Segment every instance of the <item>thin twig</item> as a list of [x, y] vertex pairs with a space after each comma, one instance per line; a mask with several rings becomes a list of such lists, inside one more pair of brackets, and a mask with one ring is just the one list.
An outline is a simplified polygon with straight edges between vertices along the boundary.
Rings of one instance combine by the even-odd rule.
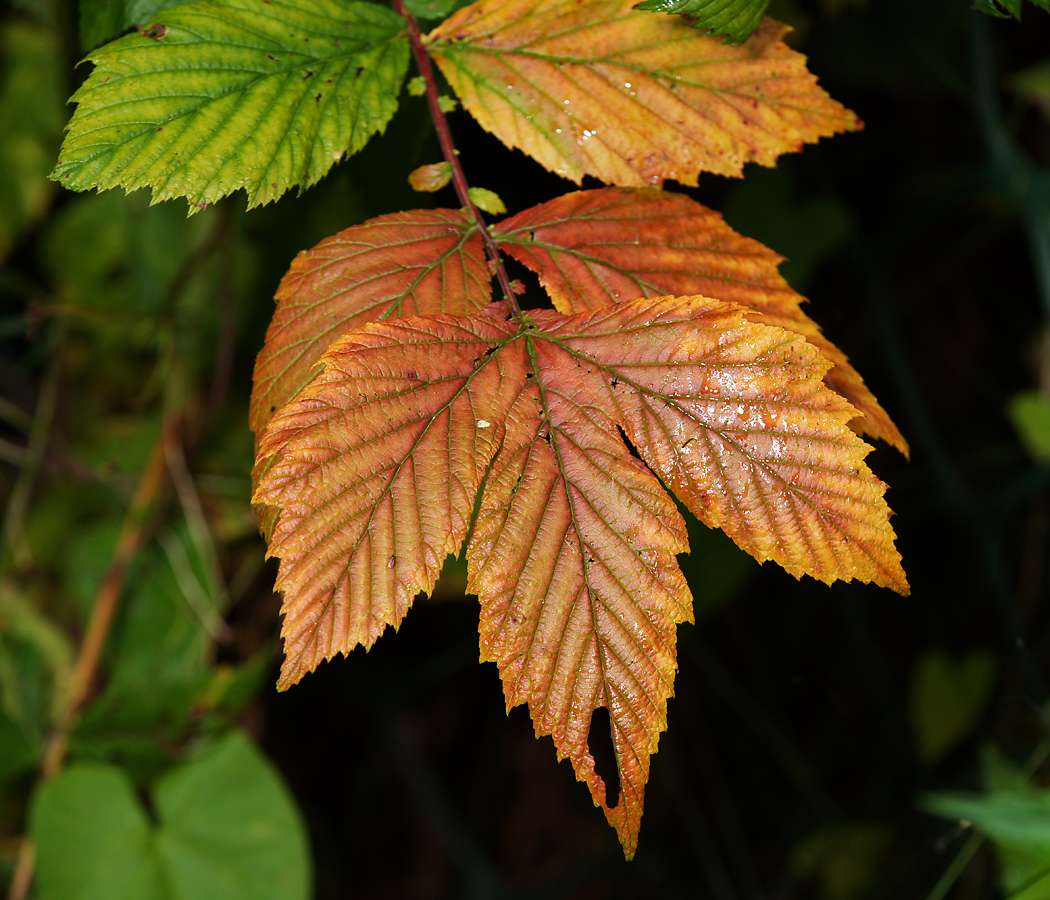
[[943, 900], [985, 840], [984, 836], [978, 833], [973, 833], [960, 850], [925, 900]]
[[404, 18], [414, 58], [426, 86], [426, 97], [443, 155], [452, 170], [452, 182], [460, 202], [474, 218], [477, 228], [483, 239], [489, 257], [495, 267], [495, 273], [505, 299], [510, 302], [516, 315], [521, 313], [497, 244], [492, 236], [480, 211], [469, 196], [469, 186], [455, 147], [447, 120], [440, 106], [436, 78], [417, 23], [413, 15], [406, 9], [403, 0], [393, 0], [395, 10]]
[[[67, 752], [69, 735], [90, 692], [124, 584], [128, 566], [145, 539], [148, 517], [167, 481], [168, 467], [166, 458], [168, 447], [177, 442], [181, 424], [181, 415], [169, 415], [142, 474], [135, 494], [127, 511], [112, 559], [95, 598], [90, 619], [56, 723], [46, 743], [40, 773], [40, 780], [45, 781], [55, 776], [61, 769]], [[31, 885], [34, 867], [35, 850], [28, 836], [22, 842], [9, 894], [9, 900], [24, 900]]]

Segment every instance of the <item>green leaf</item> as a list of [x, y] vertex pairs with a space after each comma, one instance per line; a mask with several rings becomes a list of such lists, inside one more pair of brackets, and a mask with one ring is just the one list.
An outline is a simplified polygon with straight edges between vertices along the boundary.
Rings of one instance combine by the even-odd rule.
[[1046, 117], [1050, 119], [1050, 58], [1029, 68], [1025, 69], [1011, 77], [1009, 81], [1012, 90], [1019, 96], [1037, 105]]
[[1050, 896], [1050, 792], [1035, 794], [1007, 791], [999, 791], [981, 795], [947, 793], [928, 795], [919, 804], [928, 812], [951, 819], [958, 819], [970, 822], [994, 842], [999, 859], [1004, 892], [1013, 900], [1047, 900]]
[[645, 0], [635, 5], [634, 9], [682, 15], [693, 25], [714, 34], [727, 36], [726, 43], [740, 43], [747, 39], [757, 28], [771, 0]]
[[152, 827], [124, 771], [109, 765], [75, 764], [39, 789], [33, 802], [29, 831], [36, 845], [41, 900], [305, 900], [309, 891], [309, 854], [302, 822], [282, 782], [259, 751], [242, 734], [234, 732], [222, 740], [212, 751], [168, 774], [159, 782], [152, 798], [158, 824]]
[[444, 19], [460, 8], [468, 5], [471, 0], [406, 0], [405, 6], [410, 13], [418, 18], [434, 20]]
[[365, 2], [340, 3], [335, 0], [209, 0], [167, 10], [162, 20], [89, 54], [96, 68], [72, 99], [78, 104], [52, 178], [74, 190], [153, 187], [152, 202], [186, 196], [193, 212], [240, 188], [246, 189], [250, 207], [271, 202], [295, 185], [305, 188], [319, 181], [342, 155], [358, 151], [374, 133], [382, 131], [395, 111], [409, 53], [403, 20], [390, 10]]
[[159, 852], [165, 856], [175, 895], [180, 900], [291, 900], [309, 895], [308, 850], [303, 825], [283, 783], [254, 745], [236, 731], [208, 756], [187, 765], [161, 781], [154, 801], [164, 827], [158, 839]]
[[475, 187], [472, 187], [467, 190], [471, 201], [480, 209], [491, 214], [496, 215], [503, 214], [507, 212], [506, 206], [500, 197], [494, 192], [485, 188]]
[[[12, 728], [0, 728], [0, 757], [6, 756], [5, 744], [35, 751], [52, 724], [58, 707], [67, 690], [73, 664], [73, 649], [63, 631], [39, 610], [30, 598], [21, 594], [12, 582], [0, 584], [0, 713], [6, 717]], [[0, 774], [10, 773], [12, 761], [5, 759], [0, 764]]]
[[132, 785], [120, 770], [112, 766], [83, 764], [72, 766], [39, 789], [34, 798], [29, 827], [37, 849], [37, 876], [42, 900], [162, 900], [165, 896], [148, 819], [136, 797]]

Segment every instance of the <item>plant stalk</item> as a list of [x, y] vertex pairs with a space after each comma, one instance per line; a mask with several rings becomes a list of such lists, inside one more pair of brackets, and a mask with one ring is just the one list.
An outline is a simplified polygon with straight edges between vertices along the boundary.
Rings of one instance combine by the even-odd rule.
[[[42, 783], [58, 774], [65, 760], [69, 737], [93, 683], [124, 585], [128, 567], [135, 554], [145, 541], [148, 517], [168, 479], [168, 450], [177, 441], [181, 425], [181, 415], [176, 413], [166, 417], [162, 432], [153, 449], [128, 510], [109, 567], [96, 595], [87, 629], [80, 648], [67, 693], [53, 729], [45, 746], [39, 779]], [[24, 900], [31, 886], [35, 865], [35, 849], [28, 835], [22, 842], [8, 896], [9, 900]]]
[[469, 186], [455, 147], [447, 119], [439, 104], [439, 96], [436, 78], [415, 17], [405, 7], [404, 0], [392, 0], [395, 11], [405, 19], [407, 32], [415, 61], [426, 86], [426, 97], [444, 159], [452, 168], [452, 183], [460, 202], [472, 216], [483, 239], [488, 256], [495, 267], [495, 274], [505, 299], [509, 301], [516, 315], [520, 315], [521, 310], [510, 284], [510, 280], [497, 244], [490, 232], [481, 212], [469, 197]]

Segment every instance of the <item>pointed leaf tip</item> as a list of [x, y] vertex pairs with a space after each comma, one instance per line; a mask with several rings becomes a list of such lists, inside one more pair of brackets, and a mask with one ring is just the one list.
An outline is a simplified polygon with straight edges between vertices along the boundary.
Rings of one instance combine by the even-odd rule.
[[[685, 524], [658, 478], [708, 524], [721, 527], [754, 556], [825, 581], [854, 578], [906, 590], [881, 485], [862, 462], [869, 448], [846, 427], [854, 410], [822, 384], [828, 364], [813, 347], [783, 329], [751, 323], [742, 307], [689, 295], [643, 299], [569, 316], [548, 309], [509, 316], [507, 304], [494, 304], [469, 317], [439, 315], [371, 323], [334, 342], [323, 356], [323, 371], [269, 422], [259, 447], [259, 460], [273, 460], [260, 479], [254, 502], [279, 509], [270, 552], [280, 558], [286, 660], [280, 684], [289, 685], [324, 659], [373, 642], [387, 625], [398, 625], [418, 591], [431, 591], [442, 561], [463, 542], [484, 479], [477, 520], [467, 546], [468, 589], [481, 599], [481, 657], [498, 663], [508, 705], [528, 703], [538, 734], [549, 734], [616, 829], [628, 858], [635, 852], [651, 755], [656, 751], [676, 670], [675, 625], [692, 618], [691, 597], [675, 556], [687, 549]], [[608, 710], [621, 790], [611, 805], [587, 744], [591, 716], [599, 706]], [[645, 462], [633, 458], [622, 433]]]
[[531, 208], [493, 225], [492, 232], [502, 249], [537, 273], [559, 312], [574, 313], [609, 306], [638, 297], [701, 295], [740, 304], [750, 310], [753, 321], [785, 328], [807, 339], [834, 365], [824, 378], [827, 385], [847, 399], [861, 415], [852, 425], [862, 433], [886, 441], [907, 455], [908, 443], [841, 350], [823, 335], [818, 325], [801, 309], [804, 298], [792, 289], [777, 270], [782, 258], [766, 247], [733, 231], [720, 215], [683, 195], [652, 189], [610, 188], [571, 193]]

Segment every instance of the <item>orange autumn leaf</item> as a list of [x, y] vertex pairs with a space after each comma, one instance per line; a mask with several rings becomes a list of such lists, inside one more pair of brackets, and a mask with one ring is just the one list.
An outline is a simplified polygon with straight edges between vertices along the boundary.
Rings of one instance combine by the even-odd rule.
[[862, 127], [858, 117], [825, 94], [806, 67], [805, 58], [782, 42], [788, 27], [767, 18], [741, 46], [725, 45], [719, 37], [706, 36], [679, 19], [632, 10], [632, 0], [480, 0], [454, 14], [427, 36], [427, 49], [466, 108], [482, 126], [511, 147], [521, 149], [550, 170], [579, 184], [586, 174], [608, 183], [631, 186], [658, 184], [667, 178], [694, 186], [701, 171], [739, 177], [746, 161], [772, 166], [778, 156], [826, 136]]
[[[869, 449], [846, 425], [855, 410], [822, 383], [828, 364], [813, 347], [783, 329], [751, 323], [740, 306], [696, 296], [651, 298], [568, 316], [549, 309], [511, 315], [506, 304], [495, 304], [470, 317], [439, 315], [366, 324], [334, 342], [322, 356], [323, 371], [269, 422], [260, 442], [259, 459], [274, 459], [255, 490], [254, 502], [280, 510], [268, 551], [281, 559], [276, 586], [283, 592], [284, 688], [326, 659], [373, 643], [388, 625], [398, 626], [419, 591], [431, 592], [446, 555], [461, 549], [481, 490], [478, 517], [466, 547], [469, 588], [481, 600], [481, 657], [498, 663], [509, 707], [527, 701], [538, 734], [549, 734], [615, 826], [629, 858], [636, 846], [650, 758], [666, 725], [666, 700], [673, 692], [676, 623], [691, 620], [691, 597], [675, 556], [687, 550], [685, 525], [661, 481], [707, 524], [719, 527], [760, 560], [773, 559], [796, 576], [867, 581], [907, 592], [881, 483], [862, 461]], [[622, 794], [611, 807], [586, 744], [592, 712], [599, 706], [609, 710]]]
[[738, 303], [761, 314], [752, 320], [779, 326], [804, 336], [834, 364], [824, 381], [845, 398], [862, 414], [852, 425], [863, 433], [884, 440], [907, 455], [907, 442], [841, 350], [823, 335], [819, 326], [800, 309], [804, 298], [792, 289], [777, 270], [782, 258], [761, 244], [732, 231], [720, 215], [683, 195], [650, 189], [606, 188], [567, 194], [524, 211], [493, 226], [493, 233], [502, 249], [537, 273], [556, 308], [563, 313], [581, 312], [639, 297], [698, 294]]
[[296, 257], [276, 292], [277, 307], [256, 363], [250, 409], [250, 424], [257, 437], [271, 417], [309, 381], [324, 350], [338, 336], [365, 323], [390, 317], [445, 312], [467, 315], [490, 301], [492, 277], [486, 267], [484, 246], [471, 218], [462, 210], [413, 210], [381, 216], [333, 235]]

